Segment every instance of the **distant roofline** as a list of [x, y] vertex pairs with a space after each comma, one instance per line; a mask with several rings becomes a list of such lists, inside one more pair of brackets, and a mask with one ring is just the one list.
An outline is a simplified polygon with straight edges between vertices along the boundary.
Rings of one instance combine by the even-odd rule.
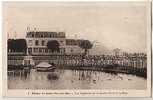
[[[43, 37], [53, 37], [56, 38], [54, 37], [61, 38], [65, 38], [66, 37], [65, 32], [61, 31], [60, 32], [50, 31], [27, 31], [26, 36], [27, 37], [34, 37], [32, 38], [36, 37], [40, 37], [38, 38]], [[51, 36], [52, 35], [54, 36]]]
[[27, 34], [30, 33], [64, 33], [65, 35], [65, 32], [63, 31], [55, 32], [57, 31], [30, 31], [26, 32]]
[[68, 38], [65, 40], [75, 40], [79, 41], [88, 40], [86, 39], [74, 39]]

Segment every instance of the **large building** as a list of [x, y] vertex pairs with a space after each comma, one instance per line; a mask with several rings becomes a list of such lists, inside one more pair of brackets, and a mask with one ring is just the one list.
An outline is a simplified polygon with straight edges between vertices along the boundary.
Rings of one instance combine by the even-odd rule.
[[[33, 55], [42, 55], [55, 54], [79, 54], [83, 52], [83, 50], [79, 47], [79, 43], [83, 40], [67, 39], [66, 38], [65, 32], [56, 32], [34, 31], [29, 31], [31, 32], [27, 32], [26, 36], [27, 46], [28, 47], [27, 50], [28, 54]], [[50, 40], [57, 40], [60, 45], [60, 51], [59, 53], [57, 52], [52, 52], [49, 48], [48, 50], [47, 45], [48, 41], [52, 41]]]

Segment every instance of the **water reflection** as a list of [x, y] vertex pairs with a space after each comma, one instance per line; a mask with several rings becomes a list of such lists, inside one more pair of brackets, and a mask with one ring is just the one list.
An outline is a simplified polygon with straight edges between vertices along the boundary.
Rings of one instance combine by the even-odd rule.
[[54, 72], [38, 72], [34, 69], [27, 71], [9, 71], [8, 74], [8, 88], [13, 89], [27, 89], [25, 88], [34, 89], [146, 89], [146, 80], [142, 78], [130, 75], [120, 74], [114, 74], [106, 73], [98, 71], [93, 71], [83, 70], [85, 71], [77, 70], [57, 70]]
[[47, 79], [50, 80], [55, 80], [59, 79], [59, 76], [57, 74], [51, 73], [47, 75]]

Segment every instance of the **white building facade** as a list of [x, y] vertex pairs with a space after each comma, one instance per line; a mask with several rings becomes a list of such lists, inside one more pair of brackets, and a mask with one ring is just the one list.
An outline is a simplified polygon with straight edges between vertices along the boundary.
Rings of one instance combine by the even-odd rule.
[[[26, 38], [27, 44], [27, 53], [30, 55], [42, 55], [57, 54], [81, 54], [83, 51], [84, 50], [79, 47], [79, 43], [81, 40], [70, 39], [66, 39], [65, 33], [63, 32], [48, 32], [40, 31], [36, 32], [34, 31], [30, 31], [32, 32], [27, 32]], [[53, 52], [49, 49], [47, 47], [47, 43], [53, 40], [57, 40], [60, 45], [60, 52]]]

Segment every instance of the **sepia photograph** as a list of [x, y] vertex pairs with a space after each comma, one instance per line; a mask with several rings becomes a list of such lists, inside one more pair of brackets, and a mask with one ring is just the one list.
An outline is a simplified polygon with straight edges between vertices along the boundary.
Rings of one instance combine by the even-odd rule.
[[[147, 91], [151, 89], [150, 85], [151, 81], [150, 44], [151, 43], [150, 36], [150, 23], [148, 23], [149, 16], [148, 9], [150, 2], [96, 2], [94, 3], [66, 2], [3, 2], [3, 33], [6, 37], [2, 40], [6, 41], [6, 47], [5, 51], [6, 65], [4, 66], [6, 70], [6, 89], [11, 91], [18, 90], [23, 90], [27, 91], [34, 90], [55, 91], [63, 91], [67, 90], [74, 91], [85, 90], [90, 91], [116, 90], [123, 91], [121, 90], [130, 91]], [[31, 95], [36, 95], [32, 91]], [[69, 92], [64, 94], [69, 95]], [[48, 95], [52, 97], [52, 94]]]

